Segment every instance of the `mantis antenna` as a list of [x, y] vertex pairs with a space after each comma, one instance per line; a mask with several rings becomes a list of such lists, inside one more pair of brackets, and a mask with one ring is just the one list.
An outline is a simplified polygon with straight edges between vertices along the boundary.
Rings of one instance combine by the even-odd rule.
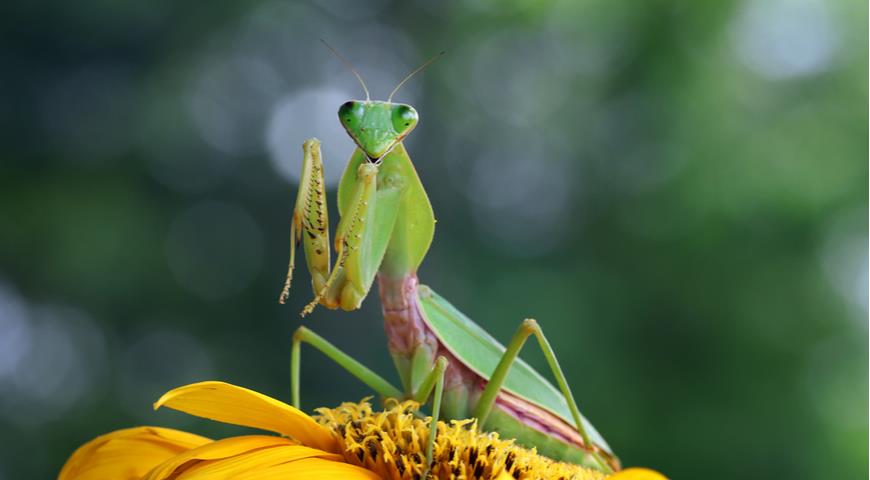
[[442, 51], [428, 60], [405, 77], [394, 89], [390, 94], [387, 101], [389, 103], [394, 95], [400, 88], [400, 87], [416, 74], [425, 68], [430, 64], [445, 54], [445, 51]]
[[346, 59], [324, 40], [320, 38], [320, 40], [335, 56], [339, 58], [342, 62], [356, 77], [360, 83], [366, 95], [366, 102], [370, 101], [370, 95], [368, 90], [361, 76], [358, 72], [347, 59]]

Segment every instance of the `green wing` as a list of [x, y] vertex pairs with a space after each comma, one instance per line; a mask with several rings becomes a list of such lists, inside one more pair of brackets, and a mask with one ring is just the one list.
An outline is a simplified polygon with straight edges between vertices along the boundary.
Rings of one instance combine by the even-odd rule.
[[[427, 323], [445, 347], [456, 357], [474, 372], [486, 379], [495, 369], [505, 351], [505, 347], [484, 330], [448, 302], [429, 288], [421, 286], [419, 297]], [[560, 417], [570, 425], [574, 424], [568, 404], [559, 390], [521, 359], [517, 359], [511, 367], [504, 384], [504, 389], [513, 394], [545, 409]], [[608, 444], [587, 419], [583, 417], [584, 426], [592, 442], [612, 454]]]

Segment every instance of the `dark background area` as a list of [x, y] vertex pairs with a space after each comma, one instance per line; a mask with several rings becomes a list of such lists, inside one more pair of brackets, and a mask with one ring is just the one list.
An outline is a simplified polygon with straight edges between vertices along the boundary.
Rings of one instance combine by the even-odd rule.
[[[421, 278], [503, 341], [524, 317], [537, 317], [548, 334], [584, 411], [627, 464], [650, 466], [678, 479], [866, 478], [868, 459], [867, 3], [850, 1], [764, 0], [708, 2], [529, 1], [103, 2], [6, 2], [0, 20], [0, 374], [0, 479], [52, 478], [75, 447], [105, 431], [141, 424], [172, 426], [218, 437], [242, 431], [150, 407], [163, 391], [189, 382], [220, 378], [288, 401], [290, 337], [311, 294], [302, 268], [289, 306], [276, 304], [286, 266], [290, 216], [305, 137], [320, 137], [332, 186], [353, 149], [334, 113], [343, 101], [363, 95], [351, 74], [317, 40], [324, 37], [358, 67], [376, 98], [383, 98], [406, 73], [440, 50], [449, 52], [395, 96], [417, 107], [422, 121], [406, 143], [439, 218], [433, 247], [420, 271]], [[396, 379], [386, 349], [377, 296], [372, 294], [358, 313], [316, 311], [305, 323], [377, 371]], [[367, 388], [311, 350], [303, 351], [303, 401], [307, 410], [369, 395]], [[522, 355], [544, 371], [541, 354], [530, 348]]]

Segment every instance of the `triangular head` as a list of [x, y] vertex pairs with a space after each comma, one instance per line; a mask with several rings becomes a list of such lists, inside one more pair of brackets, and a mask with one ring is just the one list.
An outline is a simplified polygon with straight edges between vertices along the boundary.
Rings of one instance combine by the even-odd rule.
[[340, 121], [352, 139], [371, 161], [377, 161], [387, 154], [413, 130], [418, 121], [418, 114], [414, 108], [406, 104], [365, 100], [355, 100], [344, 103], [339, 109], [338, 113]]

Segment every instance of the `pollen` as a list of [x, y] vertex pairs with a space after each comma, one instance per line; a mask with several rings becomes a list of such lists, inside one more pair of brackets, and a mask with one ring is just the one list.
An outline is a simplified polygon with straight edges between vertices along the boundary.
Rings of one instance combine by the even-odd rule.
[[[336, 408], [320, 408], [315, 419], [332, 431], [347, 462], [366, 468], [389, 480], [421, 479], [426, 467], [425, 454], [431, 419], [419, 413], [419, 404], [412, 401], [387, 400], [384, 411], [374, 411], [367, 398], [358, 403], [347, 402]], [[432, 465], [429, 474], [429, 478], [444, 479], [477, 480], [504, 478], [506, 474], [515, 479], [554, 479], [595, 480], [607, 478], [602, 473], [575, 465], [558, 462], [537, 454], [535, 449], [526, 449], [509, 440], [499, 438], [498, 434], [480, 432], [475, 420], [454, 420], [447, 423], [439, 420]]]

